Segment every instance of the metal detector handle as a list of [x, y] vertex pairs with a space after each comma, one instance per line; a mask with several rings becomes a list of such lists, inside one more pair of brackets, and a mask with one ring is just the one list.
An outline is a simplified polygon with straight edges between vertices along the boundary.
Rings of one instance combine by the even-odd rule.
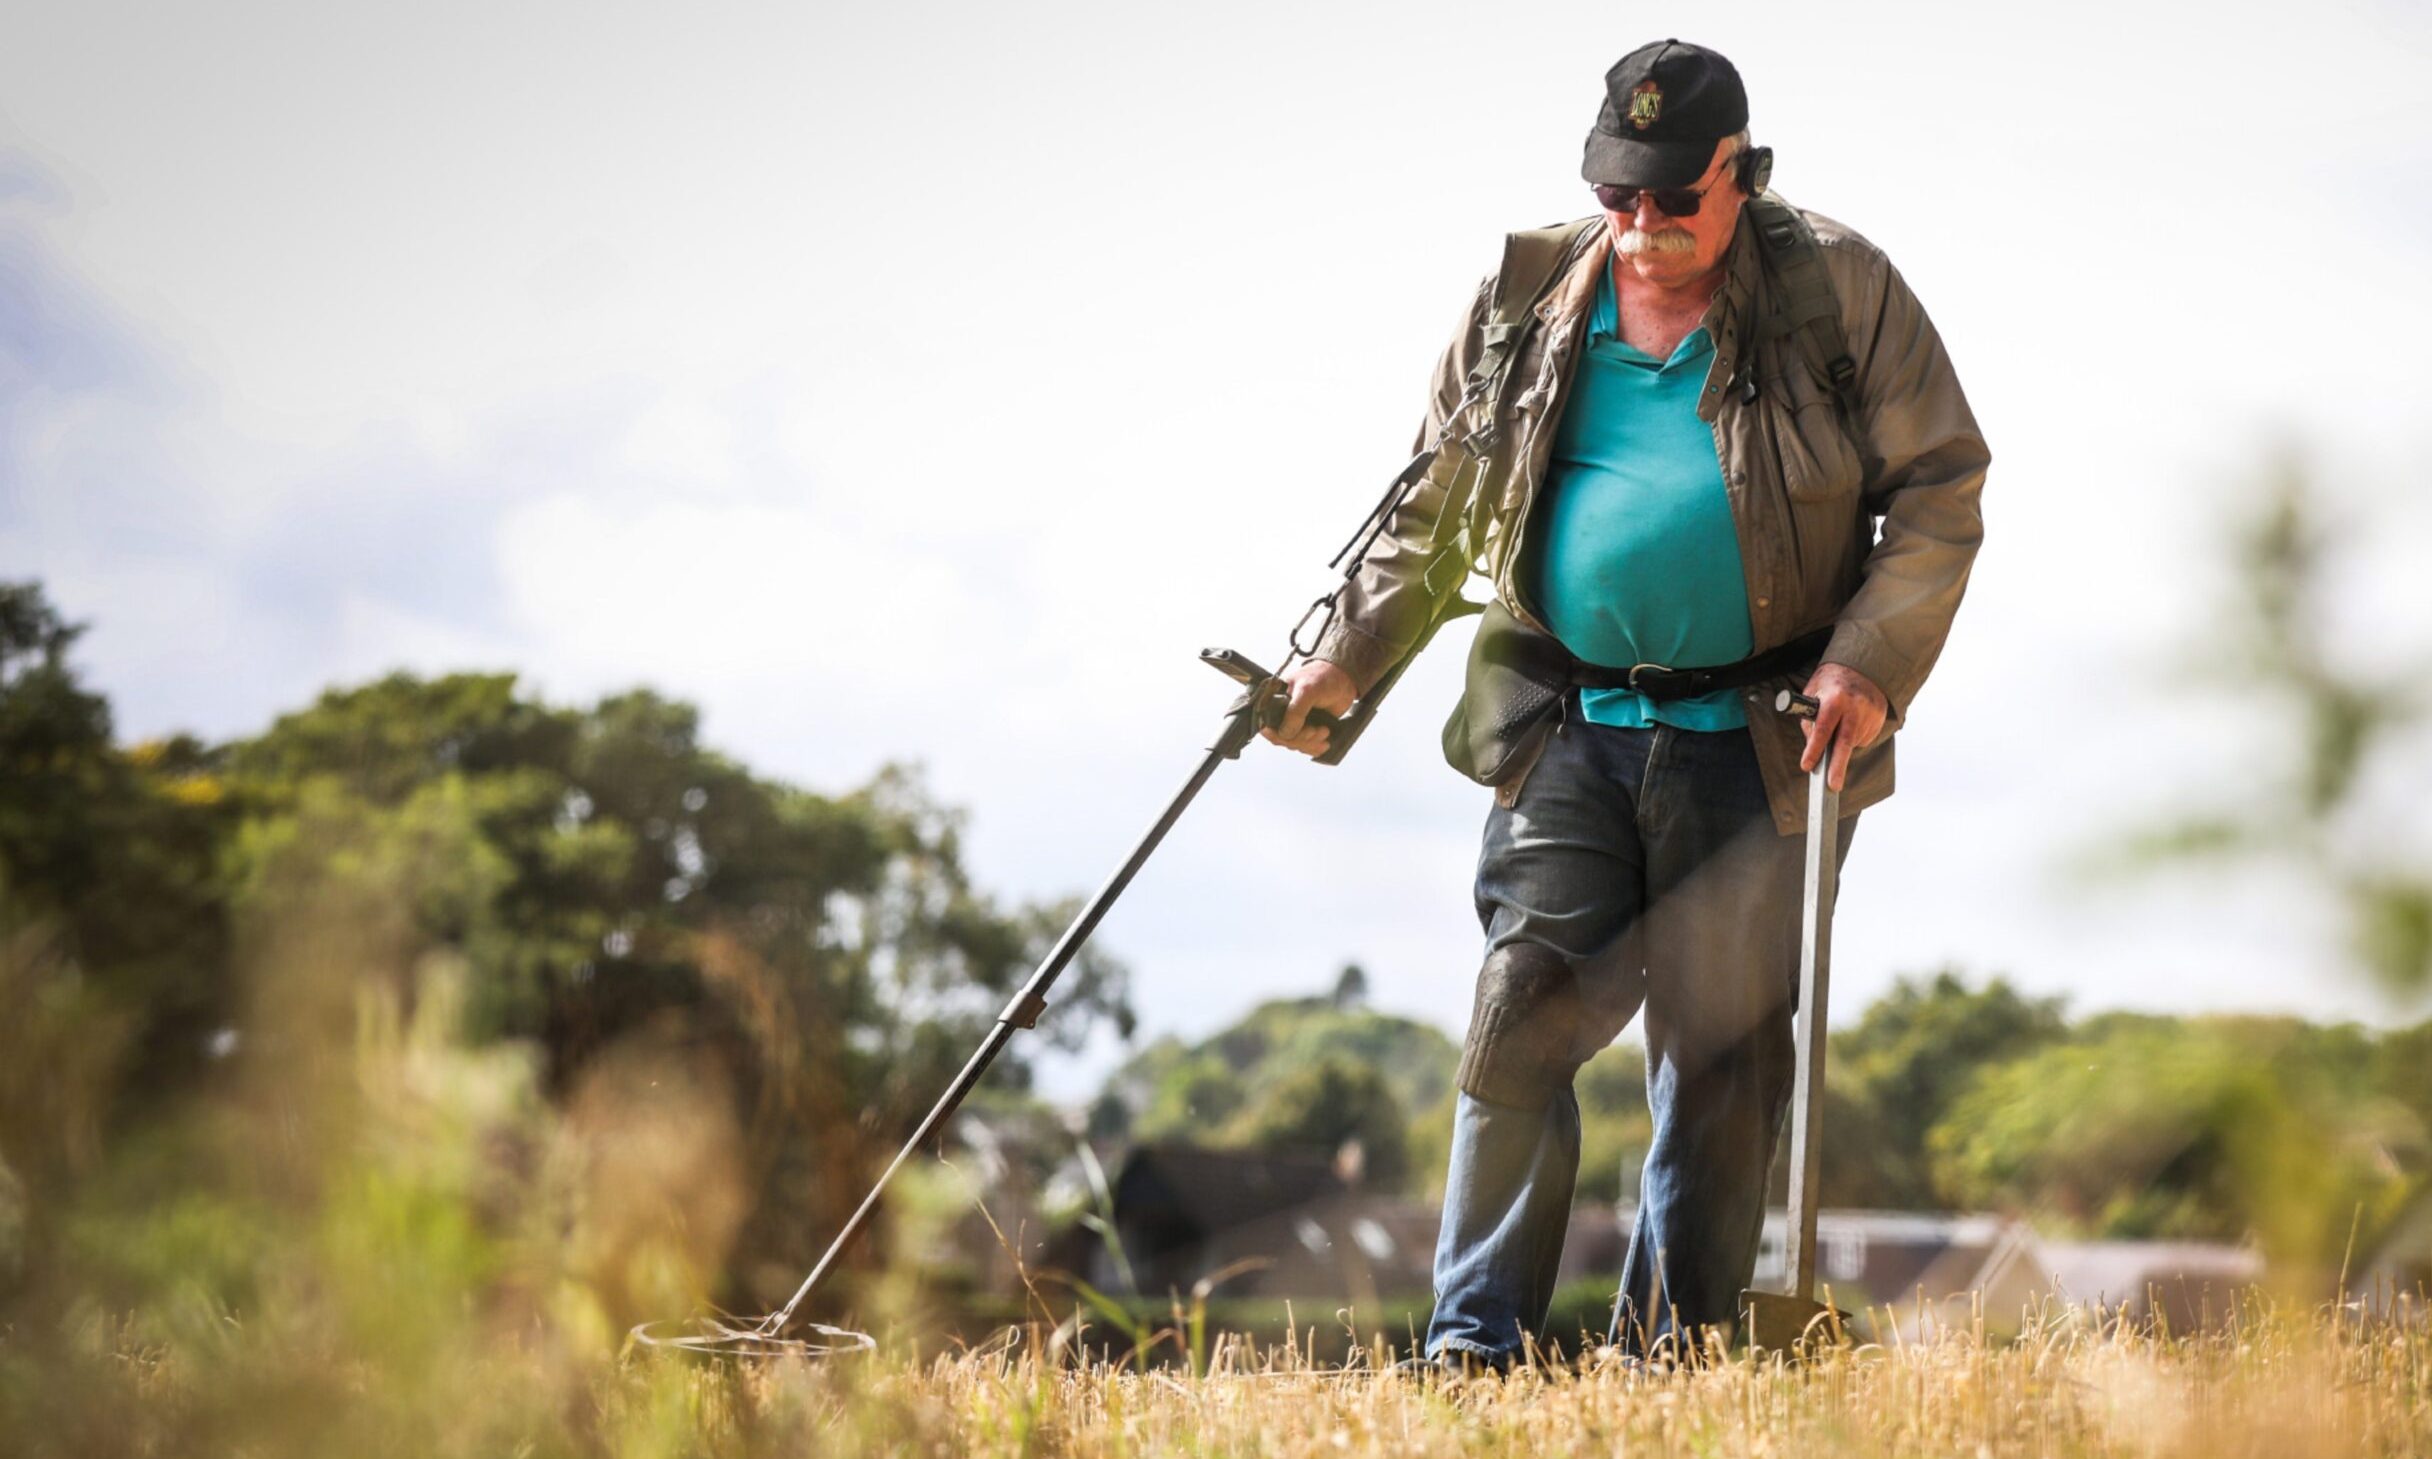
[[[1340, 764], [1374, 718], [1386, 692], [1400, 676], [1402, 665], [1398, 665], [1355, 702], [1351, 709], [1332, 726], [1327, 748], [1314, 758], [1318, 764], [1331, 766]], [[1410, 662], [1407, 656], [1402, 664]]]
[[[1329, 733], [1329, 754], [1333, 753], [1338, 738], [1350, 720], [1325, 711], [1312, 708], [1305, 716], [1305, 726], [1326, 729]], [[1288, 696], [1279, 696], [1262, 706], [1257, 720], [1261, 728], [1280, 729], [1288, 707]]]
[[[1256, 701], [1253, 716], [1255, 727], [1278, 728], [1282, 722], [1288, 697], [1281, 689], [1280, 679], [1237, 650], [1210, 647], [1202, 650], [1200, 656], [1203, 661], [1244, 686], [1246, 694], [1227, 710], [1228, 715], [1239, 712], [1245, 701]], [[1338, 734], [1347, 721], [1326, 711], [1311, 709], [1306, 718], [1306, 725], [1327, 729], [1331, 736]], [[1328, 754], [1332, 752], [1337, 740], [1330, 737]]]
[[[1325, 729], [1325, 752], [1312, 757], [1322, 766], [1340, 766], [1384, 704], [1384, 695], [1389, 695], [1419, 653], [1435, 640], [1435, 631], [1453, 621], [1482, 611], [1486, 606], [1454, 593], [1406, 651], [1341, 717], [1321, 710], [1308, 711], [1308, 721]], [[1249, 690], [1251, 699], [1277, 678], [1234, 649], [1199, 649], [1199, 660]], [[1282, 698], [1275, 698], [1257, 711], [1257, 725], [1273, 728], [1282, 722]]]

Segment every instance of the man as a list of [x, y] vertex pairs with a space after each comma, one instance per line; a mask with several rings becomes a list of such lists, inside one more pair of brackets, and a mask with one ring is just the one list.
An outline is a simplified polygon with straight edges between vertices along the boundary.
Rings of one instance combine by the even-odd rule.
[[[1771, 153], [1750, 147], [1746, 96], [1734, 67], [1711, 50], [1670, 39], [1638, 49], [1612, 68], [1582, 169], [1603, 211], [1558, 236], [1568, 250], [1540, 293], [1513, 304], [1489, 277], [1439, 367], [1422, 444], [1450, 438], [1386, 519], [1311, 656], [1287, 670], [1288, 709], [1269, 739], [1313, 755], [1328, 743], [1308, 711], [1345, 712], [1415, 648], [1481, 559], [1495, 592], [1472, 662], [1467, 714], [1493, 731], [1526, 721], [1519, 752], [1478, 775], [1495, 783], [1475, 884], [1487, 949], [1462, 1065], [1427, 1353], [1435, 1361], [1506, 1365], [1544, 1337], [1581, 1140], [1572, 1076], [1644, 1006], [1653, 1135], [1610, 1337], [1636, 1355], [1694, 1346], [1705, 1328], [1730, 1328], [1758, 1248], [1767, 1179], [1792, 1086], [1807, 775], [1822, 760], [1842, 800], [1837, 850], [1845, 858], [1859, 813], [1893, 790], [1891, 735], [1941, 651], [1982, 535], [1978, 499], [1989, 455], [1935, 329], [1888, 259], [1853, 231], [1763, 193]], [[1554, 711], [1531, 720], [1498, 695], [1489, 636], [1549, 642], [1574, 674]], [[1811, 724], [1775, 712], [1784, 686], [1819, 701]], [[1482, 521], [1482, 545], [1452, 527]]]

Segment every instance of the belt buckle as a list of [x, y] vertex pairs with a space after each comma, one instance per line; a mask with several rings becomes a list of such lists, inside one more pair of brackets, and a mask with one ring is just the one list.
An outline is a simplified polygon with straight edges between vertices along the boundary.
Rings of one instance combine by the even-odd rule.
[[1642, 662], [1634, 665], [1628, 670], [1625, 681], [1626, 686], [1634, 692], [1647, 693], [1652, 692], [1640, 687], [1639, 677], [1643, 670], [1667, 675], [1679, 672], [1668, 666], [1659, 664]]

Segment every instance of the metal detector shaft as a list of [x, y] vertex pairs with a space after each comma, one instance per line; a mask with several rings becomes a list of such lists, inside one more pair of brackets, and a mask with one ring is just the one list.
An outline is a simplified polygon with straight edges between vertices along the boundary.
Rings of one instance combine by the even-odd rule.
[[1183, 785], [1120, 866], [1092, 898], [999, 1015], [985, 1039], [882, 1174], [792, 1297], [760, 1326], [766, 1334], [782, 1333], [841, 1253], [868, 1222], [892, 1178], [916, 1151], [932, 1140], [1018, 1030], [1033, 1028], [1048, 1004], [1045, 995], [1221, 763], [1237, 757], [1256, 731], [1257, 704], [1246, 694], [1228, 714], [1222, 732]]

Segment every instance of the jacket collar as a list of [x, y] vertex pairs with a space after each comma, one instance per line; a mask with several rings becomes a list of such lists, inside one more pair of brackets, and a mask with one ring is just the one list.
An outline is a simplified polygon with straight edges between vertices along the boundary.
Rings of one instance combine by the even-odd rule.
[[[1723, 373], [1717, 379], [1727, 379], [1737, 364], [1753, 312], [1761, 267], [1760, 244], [1751, 214], [1743, 207], [1724, 259], [1725, 277], [1701, 322], [1715, 343], [1713, 369]], [[1607, 267], [1612, 255], [1611, 233], [1599, 214], [1592, 224], [1588, 246], [1535, 309], [1541, 321], [1574, 329], [1584, 328], [1584, 317], [1592, 307], [1600, 272]]]

